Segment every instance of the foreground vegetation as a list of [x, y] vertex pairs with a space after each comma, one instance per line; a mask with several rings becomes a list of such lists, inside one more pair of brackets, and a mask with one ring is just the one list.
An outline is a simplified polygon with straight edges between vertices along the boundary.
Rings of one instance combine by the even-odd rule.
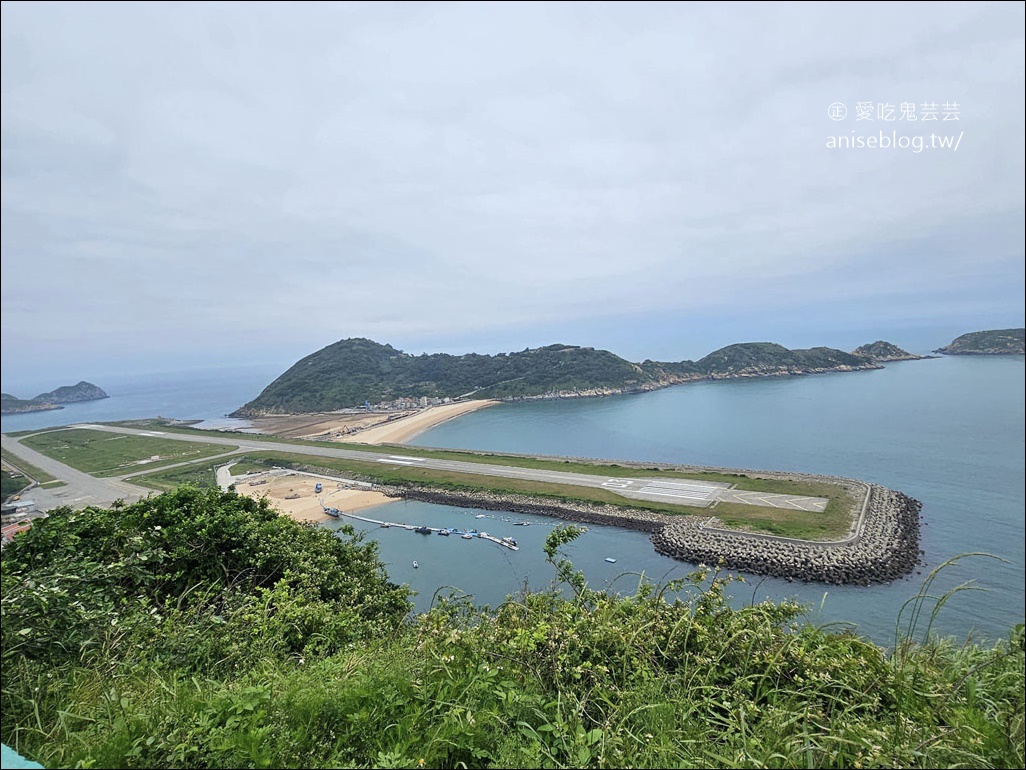
[[492, 611], [448, 600], [410, 621], [406, 591], [387, 582], [372, 544], [294, 523], [254, 501], [229, 493], [185, 488], [126, 507], [58, 511], [3, 550], [0, 584], [2, 588], [3, 741], [48, 767], [955, 767], [1021, 767], [1023, 763], [1023, 628], [991, 647], [932, 640], [886, 652], [856, 635], [831, 633], [802, 623], [797, 605], [768, 603], [732, 609], [723, 596], [726, 577], [704, 570], [669, 588], [688, 598], [664, 600], [664, 590], [650, 587], [627, 599], [591, 590], [558, 550], [580, 533], [571, 527], [553, 532], [545, 548], [557, 578], [551, 590], [514, 597]]

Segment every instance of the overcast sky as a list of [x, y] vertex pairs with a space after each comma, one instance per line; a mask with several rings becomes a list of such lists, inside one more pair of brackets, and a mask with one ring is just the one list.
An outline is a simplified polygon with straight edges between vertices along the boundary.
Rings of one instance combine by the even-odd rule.
[[[727, 342], [770, 339], [793, 345], [848, 345], [922, 328], [956, 332], [1024, 324], [1024, 16], [1023, 3], [931, 5], [418, 4], [64, 5], [5, 2], [2, 7], [2, 386], [44, 375], [74, 380], [87, 373], [294, 360], [342, 337], [365, 336], [412, 351], [494, 352], [559, 341], [604, 347], [637, 360], [695, 358]], [[880, 137], [902, 142], [958, 141], [958, 148], [830, 148], [831, 137]], [[914, 105], [916, 121], [901, 119], [900, 105]], [[842, 121], [828, 114], [834, 102], [848, 110]], [[936, 105], [938, 121], [920, 120]]]

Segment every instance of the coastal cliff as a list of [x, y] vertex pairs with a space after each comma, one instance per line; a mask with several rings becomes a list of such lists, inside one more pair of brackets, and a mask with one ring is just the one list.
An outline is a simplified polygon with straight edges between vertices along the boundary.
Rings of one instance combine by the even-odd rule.
[[411, 354], [367, 339], [347, 339], [334, 343], [301, 360], [265, 388], [259, 396], [231, 414], [236, 417], [331, 411], [370, 404], [386, 406], [399, 403], [406, 407], [460, 398], [515, 400], [590, 397], [648, 391], [692, 381], [785, 376], [877, 369], [882, 367], [869, 359], [827, 347], [791, 350], [771, 342], [743, 343], [726, 346], [696, 361], [632, 363], [606, 350], [561, 344], [496, 355]]
[[939, 348], [933, 352], [949, 355], [1020, 355], [1026, 353], [1026, 344], [1024, 344], [1024, 328], [982, 331], [963, 334], [944, 347]]
[[52, 391], [40, 394], [31, 399], [22, 399], [7, 393], [0, 394], [0, 404], [4, 415], [63, 409], [63, 404], [74, 403], [109, 398], [108, 394], [94, 384], [85, 381], [81, 381], [75, 385], [60, 387]]

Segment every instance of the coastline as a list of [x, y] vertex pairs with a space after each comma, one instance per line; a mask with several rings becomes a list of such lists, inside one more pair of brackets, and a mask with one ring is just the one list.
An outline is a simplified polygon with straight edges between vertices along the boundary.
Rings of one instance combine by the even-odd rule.
[[811, 541], [724, 528], [712, 511], [710, 516], [675, 516], [621, 506], [599, 506], [582, 502], [556, 501], [525, 495], [405, 486], [378, 486], [381, 491], [393, 497], [450, 506], [549, 516], [581, 524], [597, 524], [648, 533], [656, 553], [699, 566], [718, 567], [792, 581], [861, 586], [892, 582], [910, 575], [921, 563], [920, 532], [921, 503], [903, 494], [874, 484], [836, 477], [828, 479], [833, 483], [856, 486], [866, 490], [848, 537], [831, 541]]
[[[227, 478], [228, 484], [234, 485], [236, 493], [256, 499], [264, 498], [281, 513], [298, 522], [324, 522], [332, 519], [324, 510], [325, 505], [353, 512], [393, 502], [393, 498], [363, 485], [358, 486], [348, 481], [328, 476], [297, 471], [270, 471]], [[317, 493], [314, 486], [318, 483], [322, 484], [322, 493]]]
[[501, 402], [494, 400], [472, 400], [430, 407], [424, 410], [402, 418], [367, 428], [339, 439], [343, 443], [390, 444], [400, 444], [405, 443], [417, 435], [444, 422], [474, 411], [492, 406]]

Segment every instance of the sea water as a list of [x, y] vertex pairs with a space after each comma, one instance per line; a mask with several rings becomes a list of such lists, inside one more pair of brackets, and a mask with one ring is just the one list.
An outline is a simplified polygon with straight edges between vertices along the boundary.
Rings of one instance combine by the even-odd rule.
[[[751, 575], [731, 589], [735, 602], [795, 598], [810, 606], [809, 618], [816, 623], [850, 623], [880, 643], [892, 643], [903, 604], [917, 593], [929, 570], [962, 553], [985, 552], [993, 557], [965, 557], [956, 568], [946, 568], [932, 588], [935, 595], [970, 580], [976, 590], [959, 593], [940, 610], [933, 629], [947, 635], [997, 638], [1024, 615], [1024, 356], [1006, 357], [956, 357], [888, 364], [883, 370], [769, 379], [691, 383], [642, 395], [501, 404], [449, 421], [413, 439], [417, 445], [571, 456], [821, 473], [860, 478], [899, 490], [923, 501], [923, 567], [909, 578], [879, 587], [846, 587], [793, 583]], [[482, 604], [494, 605], [525, 587], [546, 588], [554, 575], [541, 550], [546, 536], [559, 520], [406, 502], [369, 509], [373, 518], [440, 527], [472, 528], [518, 539], [517, 553], [480, 539], [467, 540], [359, 525], [378, 545], [391, 578], [414, 588], [416, 609], [428, 609], [438, 592], [463, 592]], [[168, 373], [99, 383], [112, 398], [69, 406], [64, 410], [3, 417], [4, 432], [84, 422], [165, 416], [233, 424], [223, 416], [254, 397], [280, 371], [259, 367], [243, 370]], [[593, 525], [566, 551], [594, 587], [633, 592], [641, 578], [659, 581], [687, 575], [695, 566], [657, 555], [644, 534]], [[929, 618], [928, 610], [917, 629], [923, 631]]]
[[[256, 397], [265, 386], [281, 372], [281, 367], [268, 365], [246, 367], [160, 372], [100, 379], [95, 383], [110, 396], [106, 399], [68, 404], [63, 409], [2, 416], [2, 429], [5, 433], [83, 423], [151, 418], [161, 416], [187, 420], [205, 420], [203, 427], [244, 427], [248, 422], [230, 419], [226, 415]], [[22, 388], [18, 395], [28, 398], [40, 391]], [[36, 385], [45, 391], [48, 387]]]
[[[769, 379], [693, 383], [644, 394], [599, 398], [501, 404], [446, 423], [414, 438], [413, 445], [832, 474], [863, 479], [904, 492], [923, 502], [923, 566], [907, 579], [875, 587], [845, 587], [795, 583], [752, 576], [732, 590], [738, 601], [796, 598], [812, 607], [810, 618], [819, 623], [850, 623], [882, 644], [893, 639], [896, 624], [907, 630], [910, 613], [901, 606], [917, 593], [931, 569], [964, 553], [981, 552], [990, 556], [963, 557], [956, 566], [945, 568], [930, 590], [936, 595], [968, 581], [975, 590], [958, 592], [938, 613], [932, 629], [945, 635], [998, 637], [1024, 614], [1024, 356], [1003, 357], [956, 357], [893, 363], [880, 370]], [[592, 526], [570, 554], [597, 588], [620, 573], [642, 573], [657, 579], [682, 576], [692, 567], [656, 554], [644, 534]], [[462, 549], [475, 566], [433, 570], [408, 577], [419, 591], [447, 579], [492, 604], [519, 586], [524, 575], [541, 582], [553, 571], [530, 554], [498, 555], [483, 549]], [[407, 557], [429, 562], [434, 544], [379, 536], [383, 557], [402, 573]], [[929, 602], [916, 631], [925, 631], [934, 602]], [[506, 557], [522, 566], [514, 570], [500, 567]], [[606, 555], [618, 559], [614, 566], [602, 561]], [[532, 537], [527, 549], [541, 548]]]

